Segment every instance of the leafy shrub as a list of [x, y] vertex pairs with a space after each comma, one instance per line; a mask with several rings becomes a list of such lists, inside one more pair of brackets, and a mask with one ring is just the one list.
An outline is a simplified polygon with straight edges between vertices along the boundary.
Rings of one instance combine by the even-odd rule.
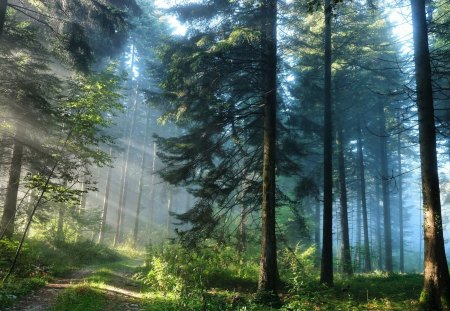
[[258, 267], [257, 262], [250, 260], [243, 260], [237, 257], [233, 248], [214, 244], [206, 244], [194, 250], [189, 250], [177, 244], [168, 244], [159, 249], [153, 248], [148, 248], [145, 264], [145, 270], [135, 275], [136, 278], [144, 279], [145, 283], [154, 289], [169, 292], [175, 292], [182, 296], [185, 293], [193, 293], [198, 292], [198, 296], [204, 295], [205, 288], [229, 288], [256, 287], [256, 280]]
[[315, 247], [310, 247], [303, 251], [298, 244], [293, 250], [287, 249], [284, 250], [280, 259], [281, 265], [285, 267], [286, 271], [284, 273], [294, 292], [298, 291], [305, 287], [306, 283], [311, 282], [315, 282], [315, 275], [317, 270], [314, 266], [314, 263], [316, 251]]

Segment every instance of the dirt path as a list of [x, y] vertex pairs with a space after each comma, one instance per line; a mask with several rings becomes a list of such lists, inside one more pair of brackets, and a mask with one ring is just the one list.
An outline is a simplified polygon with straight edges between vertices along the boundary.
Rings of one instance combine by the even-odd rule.
[[[133, 267], [138, 265], [139, 261], [130, 260], [125, 263], [121, 269], [119, 265], [107, 270], [109, 274], [109, 282], [105, 282], [98, 288], [105, 293], [108, 299], [108, 304], [104, 311], [141, 311], [140, 302], [142, 295], [139, 291], [139, 287], [134, 281], [130, 279], [130, 272]], [[49, 310], [54, 305], [59, 294], [64, 290], [71, 287], [91, 281], [98, 275], [105, 274], [102, 267], [97, 266], [80, 269], [71, 274], [69, 278], [60, 279], [48, 284], [44, 287], [33, 292], [29, 295], [23, 298], [14, 305], [3, 310], [7, 311], [44, 311]]]

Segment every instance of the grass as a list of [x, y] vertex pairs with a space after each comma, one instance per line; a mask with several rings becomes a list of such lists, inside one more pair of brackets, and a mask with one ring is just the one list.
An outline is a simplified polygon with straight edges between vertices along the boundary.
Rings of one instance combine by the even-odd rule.
[[347, 310], [414, 310], [418, 309], [418, 298], [420, 294], [422, 283], [422, 276], [418, 274], [396, 274], [388, 275], [384, 273], [375, 272], [368, 274], [360, 275], [347, 279], [337, 279], [334, 287], [330, 288], [320, 284], [315, 280], [312, 282], [305, 282], [305, 286], [298, 288], [289, 295], [285, 302], [285, 310]]
[[[67, 243], [56, 245], [47, 241], [35, 239], [31, 239], [25, 243], [13, 276], [5, 283], [0, 283], [0, 308], [9, 306], [15, 302], [19, 298], [28, 294], [33, 290], [43, 286], [52, 278], [65, 276], [75, 270], [87, 265], [100, 264], [115, 262], [122, 258], [118, 253], [106, 247], [97, 245], [88, 241], [73, 243]], [[18, 242], [13, 240], [0, 240], [0, 278], [2, 278], [8, 270]]]
[[0, 311], [2, 306], [10, 306], [15, 301], [19, 298], [26, 295], [32, 291], [39, 288], [43, 286], [47, 283], [47, 279], [43, 277], [32, 277], [28, 278], [22, 279], [13, 278], [7, 283], [0, 285]]
[[93, 288], [88, 285], [82, 284], [84, 285], [78, 285], [68, 289], [64, 290], [57, 298], [56, 304], [49, 311], [99, 311], [104, 310], [107, 304], [108, 300], [107, 295], [103, 292], [97, 289]]
[[[88, 264], [89, 275], [83, 275], [85, 283], [63, 291], [59, 297], [56, 306], [50, 311], [81, 310], [91, 311], [102, 310], [119, 310], [121, 305], [132, 303], [139, 304], [141, 309], [146, 311], [197, 310], [231, 311], [267, 311], [276, 309], [255, 303], [255, 293], [257, 285], [258, 265], [256, 257], [235, 258], [233, 250], [209, 248], [194, 252], [172, 245], [160, 250], [154, 250], [147, 255], [145, 267], [140, 266], [144, 259], [132, 259], [112, 252], [113, 256], [107, 256], [113, 251], [84, 244], [72, 245], [62, 254], [55, 254], [57, 249], [44, 243], [28, 244], [20, 272], [32, 271], [22, 277], [17, 277], [0, 288], [0, 305], [5, 306], [33, 289], [44, 285], [50, 276], [63, 270], [65, 263], [58, 261], [67, 259], [71, 267], [79, 267]], [[291, 255], [280, 261], [280, 268], [282, 272], [281, 311], [296, 310], [300, 311], [319, 310], [331, 311], [338, 310], [418, 310], [418, 298], [422, 287], [422, 276], [418, 274], [386, 274], [379, 271], [368, 274], [358, 274], [348, 279], [336, 274], [334, 287], [327, 287], [319, 284], [316, 271], [307, 257], [297, 256], [294, 261]], [[141, 294], [141, 299], [113, 294], [110, 286]], [[41, 265], [50, 267], [47, 271], [42, 269], [35, 271], [25, 264], [34, 260]], [[89, 256], [92, 258], [80, 260], [80, 256]], [[35, 250], [38, 245], [44, 249]]]

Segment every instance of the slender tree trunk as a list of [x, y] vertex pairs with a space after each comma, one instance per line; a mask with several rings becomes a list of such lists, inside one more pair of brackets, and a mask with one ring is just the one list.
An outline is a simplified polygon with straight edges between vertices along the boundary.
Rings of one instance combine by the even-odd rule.
[[320, 265], [320, 261], [321, 255], [320, 257], [321, 252], [320, 235], [320, 215], [320, 203], [316, 201], [315, 200], [314, 206], [315, 210], [315, 214], [314, 219], [315, 219], [314, 236], [314, 240], [316, 248], [316, 257], [315, 264], [318, 268]]
[[[404, 232], [403, 209], [403, 187], [402, 170], [401, 147], [401, 135], [400, 132], [397, 136], [397, 150], [398, 172], [398, 200], [399, 222], [399, 268], [400, 272], [404, 273]], [[398, 122], [400, 122], [400, 117], [398, 117]]]
[[0, 0], [0, 36], [2, 35], [6, 18], [6, 8], [7, 10], [8, 1], [6, 0]]
[[147, 151], [146, 149], [149, 130], [149, 126], [150, 122], [149, 123], [150, 113], [148, 108], [146, 115], [146, 122], [144, 139], [143, 146], [143, 154], [141, 159], [140, 168], [140, 175], [138, 189], [138, 194], [137, 205], [136, 209], [134, 226], [133, 233], [133, 241], [135, 245], [138, 239], [139, 225], [140, 215], [141, 209], [141, 205], [143, 190], [145, 171], [145, 164], [147, 161]]
[[360, 182], [361, 203], [362, 211], [363, 224], [364, 240], [364, 272], [368, 272], [372, 270], [371, 265], [371, 259], [369, 239], [368, 212], [367, 211], [366, 188], [365, 171], [362, 141], [361, 128], [359, 128], [358, 133], [358, 141], [357, 139], [358, 147], [357, 145], [358, 151], [358, 162]]
[[156, 183], [155, 185], [156, 166], [157, 148], [157, 144], [153, 142], [152, 166], [151, 177], [150, 187], [151, 186], [150, 190], [149, 201], [149, 225], [151, 229], [152, 225], [152, 224], [154, 220], [154, 209], [155, 195], [155, 191]]
[[375, 207], [376, 211], [375, 215], [376, 219], [376, 234], [378, 253], [378, 269], [382, 270], [383, 268], [383, 252], [382, 245], [381, 224], [381, 211], [380, 200], [381, 196], [380, 191], [380, 187], [379, 183], [376, 183], [376, 202]]
[[379, 106], [380, 128], [380, 146], [381, 174], [382, 186], [383, 208], [384, 235], [385, 253], [385, 270], [390, 273], [394, 272], [393, 271], [392, 256], [392, 244], [391, 221], [390, 208], [389, 185], [388, 160], [387, 157], [387, 144], [386, 123], [384, 109], [384, 104], [380, 103]]
[[436, 138], [434, 118], [434, 107], [431, 78], [431, 72], [425, 4], [425, 0], [411, 0], [413, 27], [415, 70], [419, 127], [419, 133], [421, 164], [422, 185], [424, 218], [424, 285], [420, 299], [421, 304], [428, 310], [450, 310], [450, 280], [444, 244], [439, 183], [436, 148]]
[[65, 208], [64, 203], [59, 203], [58, 210], [57, 227], [55, 240], [57, 244], [61, 244], [63, 243], [65, 238], [64, 233], [64, 222]]
[[124, 192], [123, 194], [126, 176], [125, 171], [126, 173], [126, 169], [127, 159], [126, 154], [124, 154], [123, 157], [123, 161], [121, 171], [120, 193], [119, 194], [119, 205], [117, 211], [117, 216], [115, 230], [115, 234], [113, 244], [114, 248], [115, 247], [120, 243], [122, 232], [121, 234], [121, 229], [123, 220], [124, 212], [124, 205], [122, 204], [123, 200]]
[[241, 257], [244, 252], [245, 252], [247, 244], [247, 229], [246, 231], [247, 213], [244, 204], [241, 203], [240, 219], [239, 226], [239, 232], [237, 250], [240, 257]]
[[260, 262], [258, 286], [258, 293], [264, 296], [269, 295], [267, 298], [274, 301], [278, 300], [277, 289], [278, 276], [276, 238], [275, 226], [276, 216], [275, 210], [276, 204], [275, 192], [276, 192], [275, 176], [276, 138], [276, 124], [277, 102], [276, 95], [277, 83], [276, 79], [277, 75], [277, 50], [276, 41], [277, 13], [277, 0], [264, 0], [261, 8], [262, 20], [262, 56], [263, 88], [263, 106], [264, 120], [263, 135], [264, 139], [263, 143], [262, 202], [261, 214], [262, 222], [261, 255]]
[[[128, 173], [130, 158], [130, 154], [134, 130], [134, 126], [138, 111], [137, 107], [138, 91], [138, 87], [137, 83], [132, 88], [132, 95], [129, 96], [132, 97], [132, 116], [130, 124], [128, 129], [127, 146], [123, 167], [119, 200], [118, 216], [117, 221], [116, 228], [116, 232], [114, 240], [114, 247], [121, 243], [123, 236], [123, 228], [125, 220], [126, 213], [125, 212], [127, 197], [128, 189]], [[130, 71], [132, 75], [134, 70], [135, 64], [135, 47], [133, 43]], [[135, 83], [131, 82], [132, 85]]]
[[[108, 167], [108, 170], [106, 180], [104, 199], [103, 201], [102, 216], [101, 224], [98, 239], [98, 244], [103, 244], [104, 242], [107, 225], [107, 218], [108, 212], [109, 198], [111, 182], [112, 171], [112, 167]], [[112, 154], [112, 147], [110, 147], [109, 154], [109, 158], [111, 158]]]
[[247, 212], [244, 203], [242, 202], [242, 198], [244, 198], [246, 194], [247, 189], [246, 172], [244, 172], [243, 176], [244, 176], [243, 180], [241, 183], [241, 191], [239, 195], [240, 201], [240, 218], [238, 235], [237, 240], [237, 251], [239, 255], [240, 258], [242, 258], [242, 254], [245, 252], [247, 245], [247, 232], [246, 228], [247, 218]]
[[361, 241], [361, 233], [362, 235], [361, 227], [362, 229], [361, 220], [361, 193], [360, 188], [357, 188], [356, 213], [356, 229], [355, 250], [355, 256], [354, 261], [355, 263], [354, 268], [355, 266], [354, 271], [357, 272], [361, 270], [361, 256], [362, 252]]
[[[82, 192], [80, 198], [79, 208], [78, 213], [82, 218], [85, 213], [86, 203], [87, 195], [85, 191], [85, 184], [83, 181], [81, 184], [81, 189], [80, 189]], [[80, 241], [82, 237], [82, 227], [80, 224], [78, 227], [77, 238], [76, 236], [77, 241]]]
[[323, 213], [323, 237], [320, 282], [329, 285], [333, 285], [333, 274], [332, 219], [332, 190], [333, 185], [332, 160], [332, 132], [333, 128], [332, 123], [331, 81], [331, 55], [332, 51], [331, 42], [331, 18], [332, 8], [330, 0], [324, 0], [325, 27], [324, 50], [325, 54], [324, 59], [324, 120], [324, 145], [323, 149], [324, 155], [324, 190], [323, 198], [324, 202]]
[[342, 270], [345, 274], [349, 275], [353, 275], [349, 237], [348, 216], [347, 186], [346, 185], [344, 149], [343, 146], [343, 131], [339, 126], [337, 133], [337, 142], [336, 140], [338, 151], [338, 169], [339, 177], [340, 199], [340, 210], [341, 232], [341, 250]]
[[14, 228], [17, 205], [17, 199], [22, 166], [23, 150], [23, 143], [20, 141], [24, 138], [25, 130], [23, 130], [23, 125], [17, 123], [12, 154], [11, 164], [9, 172], [9, 177], [6, 191], [6, 195], [1, 223], [1, 231], [3, 237], [11, 238], [14, 232]]
[[170, 238], [171, 238], [172, 228], [172, 215], [171, 215], [173, 212], [173, 186], [169, 184], [167, 184], [167, 220], [166, 225], [167, 237]]

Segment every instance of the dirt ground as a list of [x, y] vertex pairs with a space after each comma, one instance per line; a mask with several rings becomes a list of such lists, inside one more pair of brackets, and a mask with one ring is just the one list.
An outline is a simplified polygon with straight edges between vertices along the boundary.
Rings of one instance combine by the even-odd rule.
[[[58, 295], [65, 289], [78, 284], [82, 284], [88, 276], [94, 272], [91, 269], [85, 268], [72, 273], [69, 278], [60, 279], [48, 284], [44, 287], [33, 292], [29, 295], [21, 299], [14, 305], [2, 310], [9, 311], [45, 311], [50, 309], [56, 301]], [[123, 284], [105, 285], [102, 289], [108, 297], [108, 304], [104, 311], [141, 311], [140, 304], [141, 295], [138, 291], [133, 291], [128, 284], [125, 282]], [[126, 276], [121, 276], [125, 280]]]

